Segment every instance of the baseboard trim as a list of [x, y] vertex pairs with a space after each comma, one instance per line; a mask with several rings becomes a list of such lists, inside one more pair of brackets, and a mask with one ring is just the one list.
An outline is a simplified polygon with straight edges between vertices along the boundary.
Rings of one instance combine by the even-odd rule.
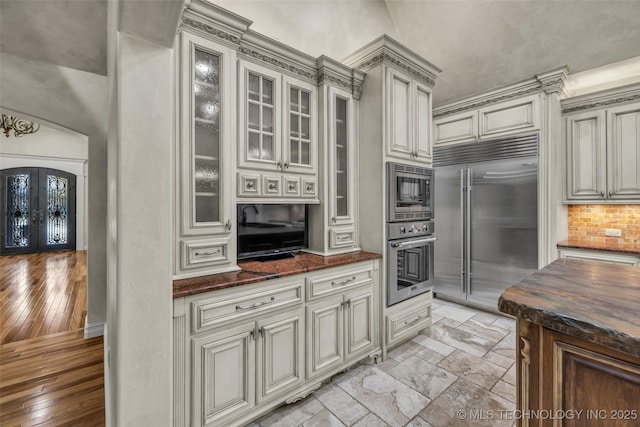
[[84, 337], [85, 339], [92, 338], [104, 335], [105, 322], [103, 322], [90, 324], [85, 317]]

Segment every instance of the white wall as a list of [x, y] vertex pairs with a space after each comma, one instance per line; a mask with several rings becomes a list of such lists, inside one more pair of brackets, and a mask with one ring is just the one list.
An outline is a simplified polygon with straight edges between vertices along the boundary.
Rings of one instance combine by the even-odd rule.
[[107, 375], [109, 383], [107, 410], [110, 425], [121, 427], [132, 426], [169, 426], [172, 418], [172, 261], [173, 105], [173, 50], [154, 45], [125, 34], [110, 32], [109, 72], [116, 71], [109, 79], [110, 103], [109, 147], [109, 227], [108, 244], [109, 258], [108, 281], [109, 285], [107, 341], [110, 354]]
[[27, 59], [0, 51], [0, 106], [6, 109], [25, 114], [88, 136], [88, 156], [89, 166], [87, 178], [88, 192], [88, 275], [87, 322], [92, 325], [106, 322], [106, 253], [107, 167], [106, 134], [107, 118], [106, 109], [107, 77], [59, 66]]
[[[20, 167], [42, 167], [62, 170], [76, 175], [76, 249], [81, 250], [87, 248], [86, 232], [88, 228], [88, 218], [86, 214], [86, 201], [88, 194], [86, 179], [88, 168], [88, 139], [85, 135], [62, 129], [58, 129], [41, 124], [36, 133], [15, 137], [12, 131], [7, 139], [7, 136], [0, 138], [0, 169]], [[2, 109], [2, 113], [11, 114], [14, 113]]]

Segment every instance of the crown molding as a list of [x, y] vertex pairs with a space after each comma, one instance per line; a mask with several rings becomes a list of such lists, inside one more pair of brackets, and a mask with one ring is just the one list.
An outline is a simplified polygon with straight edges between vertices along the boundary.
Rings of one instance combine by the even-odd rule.
[[558, 93], [562, 96], [565, 95], [564, 88], [564, 83], [568, 75], [568, 68], [565, 66], [560, 68], [539, 74], [533, 77], [523, 81], [489, 91], [484, 92], [439, 106], [434, 108], [433, 118], [438, 118], [469, 110], [478, 109], [493, 104], [543, 92], [547, 94]]
[[359, 70], [365, 72], [381, 64], [388, 65], [403, 71], [432, 88], [435, 84], [435, 80], [442, 70], [437, 67], [416, 53], [405, 47], [397, 41], [386, 35], [382, 35], [352, 54], [345, 58], [344, 62], [349, 66]]
[[561, 108], [563, 114], [615, 105], [623, 104], [636, 101], [640, 101], [640, 84], [633, 84], [616, 88], [565, 99], [561, 101]]
[[364, 81], [364, 73], [358, 70], [349, 67], [324, 55], [317, 59], [318, 78], [317, 83], [319, 85], [325, 84], [341, 88], [350, 92], [355, 99], [359, 99], [362, 91], [362, 85]]
[[233, 13], [207, 2], [199, 0], [192, 0], [189, 4], [185, 5], [178, 28], [178, 33], [186, 29], [191, 32], [198, 33], [202, 36], [211, 36], [215, 37], [217, 41], [228, 46], [235, 48], [239, 45], [243, 35], [253, 22]]

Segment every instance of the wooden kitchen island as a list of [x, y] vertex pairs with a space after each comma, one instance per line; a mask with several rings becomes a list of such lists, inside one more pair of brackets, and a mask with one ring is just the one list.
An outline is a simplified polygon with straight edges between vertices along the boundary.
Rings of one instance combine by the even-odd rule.
[[517, 317], [517, 410], [515, 416], [521, 426], [640, 426], [640, 268], [569, 259], [558, 259], [505, 291], [499, 301], [499, 310]]

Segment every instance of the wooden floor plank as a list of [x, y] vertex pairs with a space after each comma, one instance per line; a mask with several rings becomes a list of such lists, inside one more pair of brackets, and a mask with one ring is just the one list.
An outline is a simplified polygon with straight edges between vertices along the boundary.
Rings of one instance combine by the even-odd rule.
[[0, 426], [5, 427], [20, 427], [40, 425], [53, 426], [105, 426], [103, 342], [102, 337], [84, 339], [83, 329], [86, 312], [86, 251], [68, 252], [0, 257], [0, 388]]

